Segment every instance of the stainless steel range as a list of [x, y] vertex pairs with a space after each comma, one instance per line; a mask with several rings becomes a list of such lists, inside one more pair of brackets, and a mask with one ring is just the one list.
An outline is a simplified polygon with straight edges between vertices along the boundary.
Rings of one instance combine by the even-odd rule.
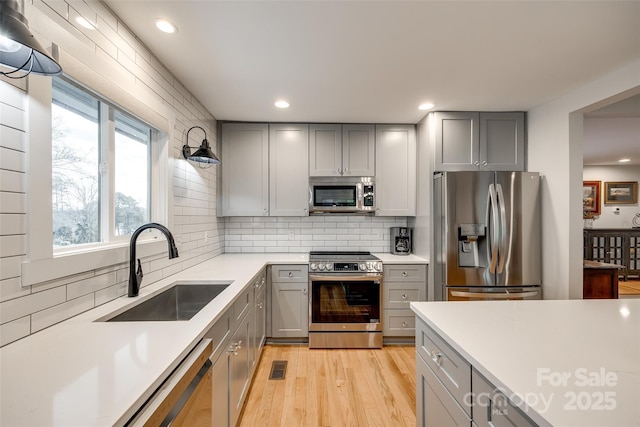
[[310, 291], [309, 324], [309, 348], [382, 348], [382, 309], [381, 305], [382, 285], [382, 262], [368, 252], [331, 252], [311, 251], [309, 258], [309, 287]]

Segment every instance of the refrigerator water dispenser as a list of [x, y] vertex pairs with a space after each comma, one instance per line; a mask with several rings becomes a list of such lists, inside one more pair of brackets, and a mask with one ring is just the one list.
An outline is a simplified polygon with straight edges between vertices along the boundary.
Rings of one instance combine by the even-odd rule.
[[485, 257], [479, 256], [479, 248], [483, 243], [486, 233], [486, 226], [483, 224], [461, 224], [458, 228], [458, 267], [486, 267]]

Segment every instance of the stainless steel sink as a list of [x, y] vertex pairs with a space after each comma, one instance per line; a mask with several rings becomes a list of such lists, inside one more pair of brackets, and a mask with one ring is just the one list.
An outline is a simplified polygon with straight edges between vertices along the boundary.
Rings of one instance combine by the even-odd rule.
[[121, 313], [109, 318], [102, 320], [110, 322], [155, 321], [170, 321], [189, 320], [217, 296], [229, 286], [230, 282], [225, 283], [207, 284], [177, 284], [157, 295]]

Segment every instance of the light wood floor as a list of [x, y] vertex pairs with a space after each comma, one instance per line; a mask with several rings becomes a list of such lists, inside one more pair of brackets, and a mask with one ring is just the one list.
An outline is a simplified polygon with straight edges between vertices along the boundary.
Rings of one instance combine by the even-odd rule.
[[619, 295], [640, 295], [640, 280], [636, 279], [630, 279], [626, 281], [619, 280], [618, 285]]
[[[337, 350], [308, 349], [306, 345], [294, 346], [266, 345], [238, 426], [244, 427], [307, 426], [315, 427], [368, 426], [415, 426], [415, 348], [411, 346], [387, 346], [382, 349], [371, 350], [361, 349]], [[273, 360], [288, 360], [285, 380], [268, 380]]]

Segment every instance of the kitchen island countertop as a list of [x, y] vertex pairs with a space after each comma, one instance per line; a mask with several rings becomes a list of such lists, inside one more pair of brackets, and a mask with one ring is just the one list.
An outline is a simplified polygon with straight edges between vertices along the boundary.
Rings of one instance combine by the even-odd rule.
[[[308, 253], [230, 254], [221, 255], [142, 288], [139, 297], [133, 298], [122, 297], [8, 345], [0, 349], [0, 425], [13, 427], [26, 426], [80, 426], [84, 427], [122, 425], [127, 422], [185, 357], [263, 267], [269, 264], [308, 264]], [[98, 320], [137, 304], [176, 283], [203, 282], [229, 281], [231, 285], [189, 321], [163, 322], [103, 322]], [[427, 260], [417, 257], [409, 258], [383, 254], [383, 263], [393, 263], [396, 259], [427, 264]]]
[[541, 425], [568, 426], [640, 426], [640, 299], [621, 300], [570, 300], [443, 302], [412, 302], [411, 308], [421, 320], [433, 329], [454, 349], [495, 386], [499, 388], [534, 421]]

